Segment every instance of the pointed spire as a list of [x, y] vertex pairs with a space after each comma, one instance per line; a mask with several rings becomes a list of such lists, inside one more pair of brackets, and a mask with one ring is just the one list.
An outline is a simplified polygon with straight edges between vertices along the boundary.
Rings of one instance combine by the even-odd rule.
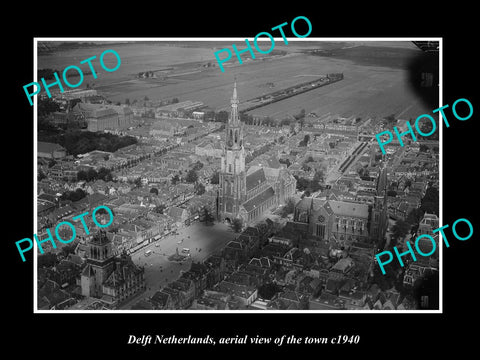
[[239, 101], [238, 100], [236, 84], [236, 80], [235, 79], [233, 93], [231, 100], [231, 104], [233, 105], [235, 105], [233, 104], [238, 105]]
[[236, 80], [235, 78], [234, 87], [232, 99], [237, 100], [237, 93], [236, 84]]

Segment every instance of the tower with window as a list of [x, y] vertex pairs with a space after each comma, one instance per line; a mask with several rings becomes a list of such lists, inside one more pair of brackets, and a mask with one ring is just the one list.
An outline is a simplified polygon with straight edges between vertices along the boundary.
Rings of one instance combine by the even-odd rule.
[[227, 220], [231, 221], [235, 218], [239, 217], [240, 206], [246, 199], [246, 182], [245, 159], [245, 153], [243, 143], [243, 125], [239, 119], [238, 108], [239, 101], [237, 95], [236, 83], [235, 81], [231, 103], [231, 111], [230, 116], [226, 125], [226, 137], [221, 162], [221, 169], [219, 175], [219, 213], [222, 220]]

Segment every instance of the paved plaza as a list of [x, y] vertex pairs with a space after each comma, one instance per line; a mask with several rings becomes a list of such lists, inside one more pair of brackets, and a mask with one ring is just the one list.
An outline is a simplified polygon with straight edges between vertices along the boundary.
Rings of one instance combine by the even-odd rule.
[[[191, 225], [183, 227], [178, 230], [178, 235], [169, 235], [139, 250], [131, 255], [132, 259], [134, 263], [145, 268], [146, 291], [124, 304], [120, 309], [128, 309], [137, 301], [142, 298], [150, 297], [156, 292], [181, 276], [182, 271], [189, 271], [192, 261], [201, 262], [207, 258], [208, 256], [224, 247], [229, 241], [234, 239], [236, 234], [225, 224], [221, 223], [216, 223], [213, 225], [207, 225], [196, 222]], [[182, 249], [188, 249], [191, 256], [183, 261], [170, 261], [169, 258], [177, 252], [178, 248], [178, 254], [182, 255]], [[146, 256], [147, 250], [151, 250], [151, 254]]]

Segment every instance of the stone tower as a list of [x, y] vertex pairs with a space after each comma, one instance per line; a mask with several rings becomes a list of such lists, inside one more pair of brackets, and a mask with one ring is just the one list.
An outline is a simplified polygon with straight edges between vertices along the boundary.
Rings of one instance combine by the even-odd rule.
[[226, 137], [221, 160], [221, 169], [219, 175], [219, 210], [220, 220], [227, 220], [231, 221], [239, 216], [240, 205], [246, 200], [246, 182], [245, 159], [245, 153], [243, 143], [243, 125], [239, 119], [238, 108], [239, 102], [237, 96], [236, 82], [235, 81], [231, 103], [231, 111], [230, 116], [226, 125]]
[[112, 253], [112, 243], [107, 237], [105, 231], [98, 231], [88, 243], [87, 256], [88, 254], [87, 264], [81, 275], [81, 281], [82, 295], [92, 297], [101, 297], [103, 294], [102, 285], [112, 272], [114, 265], [114, 256]]

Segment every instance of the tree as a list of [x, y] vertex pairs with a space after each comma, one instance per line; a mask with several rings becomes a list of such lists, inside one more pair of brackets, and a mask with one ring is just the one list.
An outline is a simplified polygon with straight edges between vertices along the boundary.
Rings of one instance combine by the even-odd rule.
[[204, 164], [198, 160], [196, 160], [198, 161], [194, 163], [192, 167], [193, 170], [197, 171], [203, 168]]
[[433, 125], [431, 121], [425, 121], [427, 122], [423, 122], [420, 126], [420, 131], [425, 134], [430, 134], [431, 132], [431, 135], [427, 136], [419, 135], [420, 138], [425, 139], [429, 138], [431, 140], [438, 140], [438, 131], [434, 131], [432, 134], [433, 126]]
[[397, 196], [397, 192], [393, 190], [388, 190], [387, 192], [387, 196], [397, 197], [395, 196]]
[[369, 172], [368, 168], [364, 167], [360, 167], [357, 171], [358, 175], [359, 173], [360, 178], [364, 179], [365, 178], [369, 178]]
[[50, 252], [40, 255], [38, 255], [37, 259], [37, 263], [38, 267], [46, 267], [48, 268], [54, 266], [57, 262], [57, 258], [55, 254]]
[[64, 257], [68, 257], [69, 254], [75, 254], [75, 251], [77, 244], [72, 244], [74, 243], [70, 244], [69, 244], [62, 247], [61, 252], [64, 256]]
[[429, 148], [428, 146], [424, 144], [420, 144], [419, 151], [422, 152], [428, 152]]
[[404, 189], [408, 187], [411, 187], [412, 183], [413, 182], [409, 179], [408, 178], [405, 182], [405, 184]]
[[214, 216], [213, 216], [208, 208], [204, 206], [202, 210], [201, 221], [202, 221], [206, 224], [204, 225], [212, 224], [214, 221]]
[[150, 193], [153, 193], [158, 196], [158, 192], [159, 193], [157, 188], [153, 187], [150, 189]]
[[286, 164], [287, 168], [291, 165], [291, 163], [289, 159], [287, 158], [285, 159], [279, 159], [279, 162], [283, 164]]
[[304, 163], [301, 168], [302, 170], [307, 172], [311, 170], [310, 166], [305, 163]]
[[316, 170], [313, 178], [311, 182], [310, 187], [313, 192], [317, 191], [321, 189], [321, 183], [323, 183], [324, 179], [324, 174], [322, 170], [318, 169], [319, 170]]
[[134, 181], [135, 188], [140, 188], [142, 185], [142, 181], [140, 177], [137, 177]]
[[113, 179], [113, 177], [110, 170], [105, 168], [106, 167], [103, 167], [99, 169], [97, 174], [97, 178], [106, 181], [112, 181]]
[[297, 134], [295, 129], [296, 129], [295, 123], [291, 123], [290, 126], [290, 132], [291, 134], [295, 135]]
[[200, 195], [204, 194], [205, 192], [205, 186], [201, 183], [199, 183], [196, 185], [195, 194]]
[[[305, 124], [305, 117], [303, 116], [304, 117], [300, 117], [298, 121], [299, 121], [300, 129], [304, 129], [303, 128]], [[303, 109], [302, 109], [303, 111], [305, 110]]]
[[37, 176], [37, 180], [40, 181], [45, 178], [46, 178], [46, 176], [42, 170], [43, 169], [39, 169]]
[[288, 198], [286, 203], [281, 212], [281, 217], [284, 218], [288, 215], [293, 213], [295, 208], [295, 202], [293, 198]]
[[390, 114], [392, 115], [389, 115], [385, 117], [384, 116], [384, 120], [387, 122], [387, 126], [388, 125], [392, 124], [396, 122], [394, 114]]
[[160, 204], [156, 206], [154, 210], [156, 213], [163, 214], [165, 209], [166, 209], [166, 206], [164, 204]]
[[373, 266], [373, 283], [377, 284], [379, 288], [383, 291], [389, 290], [393, 287], [396, 280], [396, 273], [399, 265], [397, 261], [393, 261], [383, 266], [384, 268], [385, 274], [383, 274], [379, 266]]
[[171, 183], [172, 185], [176, 185], [180, 180], [179, 175], [177, 174], [175, 175], [171, 178]]
[[187, 174], [185, 178], [185, 181], [188, 183], [195, 183], [198, 179], [198, 175], [194, 169], [190, 169]]
[[268, 300], [272, 299], [274, 295], [280, 291], [280, 289], [277, 284], [272, 283], [268, 283], [266, 284], [262, 284], [258, 289], [258, 294], [260, 298]]
[[86, 172], [86, 181], [89, 182], [94, 180], [97, 179], [98, 175], [97, 171], [95, 169], [91, 168], [89, 168]]
[[38, 116], [46, 116], [53, 112], [56, 112], [60, 110], [60, 108], [59, 104], [50, 98], [45, 99], [39, 98], [37, 103], [38, 107]]
[[176, 97], [174, 97], [171, 102], [173, 104], [180, 102], [178, 101], [180, 100]]
[[74, 202], [80, 200], [86, 196], [86, 194], [82, 189], [78, 188], [74, 191], [67, 191], [62, 194], [60, 198], [62, 200], [68, 200]]
[[390, 243], [390, 246], [395, 246], [396, 242], [401, 239], [405, 237], [408, 233], [410, 229], [410, 224], [409, 224], [403, 220], [400, 219], [396, 221], [395, 225], [393, 225], [391, 239], [395, 244]]
[[[304, 121], [305, 115], [305, 109], [301, 109], [299, 113], [299, 114], [294, 115], [294, 117], [296, 120], [300, 120], [301, 122], [302, 118]], [[300, 126], [303, 127], [303, 124], [305, 123], [300, 122]]]
[[429, 187], [421, 201], [421, 204], [420, 209], [425, 212], [437, 214], [438, 216], [439, 212], [439, 191], [437, 187]]
[[219, 184], [219, 172], [217, 171], [215, 171], [212, 175], [210, 179], [210, 183], [213, 184]]
[[204, 119], [202, 120], [207, 121], [211, 121], [215, 120], [215, 112], [212, 110], [208, 110], [210, 111], [206, 111], [204, 115]]
[[80, 188], [77, 188], [71, 195], [71, 200], [73, 201], [77, 201], [83, 199], [87, 195], [85, 191]]
[[241, 231], [243, 227], [243, 222], [241, 218], [234, 218], [230, 225], [230, 226], [235, 233], [237, 233]]
[[408, 223], [411, 225], [415, 225], [416, 224], [418, 225], [423, 215], [423, 211], [419, 208], [413, 208], [415, 209], [411, 209], [407, 216], [406, 221]]
[[128, 105], [130, 105], [130, 101], [129, 98], [126, 98], [125, 100], [125, 104]]
[[216, 112], [215, 120], [216, 122], [220, 122], [225, 123], [228, 121], [229, 113], [226, 111], [223, 110], [217, 113]]
[[293, 176], [296, 178], [297, 182], [297, 187], [296, 185], [297, 190], [301, 191], [305, 190], [310, 187], [310, 180], [303, 178], [299, 178], [301, 177]]

